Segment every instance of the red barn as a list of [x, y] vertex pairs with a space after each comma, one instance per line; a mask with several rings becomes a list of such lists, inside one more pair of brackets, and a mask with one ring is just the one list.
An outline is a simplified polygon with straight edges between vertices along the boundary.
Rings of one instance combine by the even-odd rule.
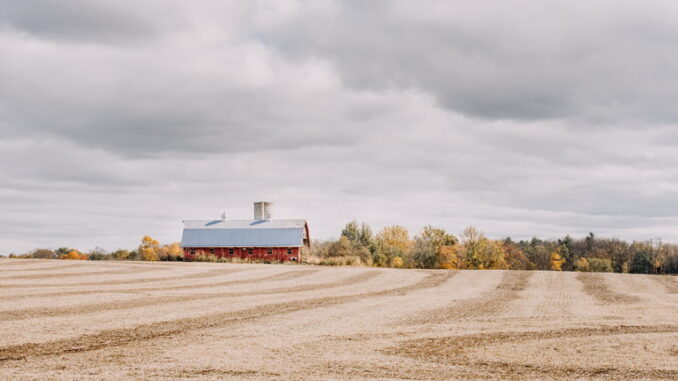
[[271, 202], [255, 202], [254, 207], [254, 220], [230, 220], [223, 215], [221, 219], [215, 220], [185, 220], [181, 246], [183, 250], [185, 259], [191, 260], [199, 255], [269, 261], [301, 261], [301, 248], [310, 248], [310, 239], [308, 225], [306, 220], [271, 220]]

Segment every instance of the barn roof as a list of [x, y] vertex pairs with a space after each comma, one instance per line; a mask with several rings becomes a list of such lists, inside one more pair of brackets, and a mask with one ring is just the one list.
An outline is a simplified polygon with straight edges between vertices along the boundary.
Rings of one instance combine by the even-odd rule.
[[306, 226], [306, 220], [185, 220], [181, 246], [186, 247], [299, 247], [304, 245], [304, 233]]

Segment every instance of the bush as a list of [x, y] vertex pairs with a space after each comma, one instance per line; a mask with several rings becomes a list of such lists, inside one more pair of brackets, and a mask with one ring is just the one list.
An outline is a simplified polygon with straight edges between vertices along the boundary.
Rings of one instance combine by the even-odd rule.
[[391, 267], [398, 268], [402, 268], [404, 264], [404, 262], [401, 257], [393, 257], [391, 260]]
[[333, 257], [329, 257], [321, 259], [318, 263], [319, 265], [330, 266], [359, 266], [362, 264], [361, 260], [359, 256], [343, 256], [339, 257], [335, 256]]
[[53, 251], [48, 249], [35, 249], [31, 254], [31, 258], [50, 259], [57, 258], [57, 257]]
[[612, 261], [608, 259], [594, 258], [588, 258], [588, 262], [590, 267], [590, 271], [595, 272], [612, 272], [613, 270], [611, 262]]
[[591, 271], [590, 265], [588, 260], [585, 258], [581, 258], [574, 262], [574, 267], [576, 271], [587, 272]]
[[89, 256], [80, 253], [76, 250], [72, 250], [72, 251], [66, 254], [61, 255], [59, 259], [70, 260], [87, 260]]

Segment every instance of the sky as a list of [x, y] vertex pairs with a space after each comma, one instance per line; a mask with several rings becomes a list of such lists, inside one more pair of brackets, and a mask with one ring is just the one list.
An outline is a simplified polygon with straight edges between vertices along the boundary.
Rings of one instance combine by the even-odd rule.
[[344, 223], [355, 220], [368, 222], [375, 231], [389, 224], [403, 224], [414, 235], [426, 224], [441, 227], [456, 235], [471, 224], [493, 238], [553, 238], [588, 234], [632, 240], [661, 239], [678, 242], [678, 48], [678, 4], [674, 1], [434, 1], [311, 1], [47, 0], [0, 0], [0, 254], [66, 246], [83, 250], [133, 248], [146, 233], [163, 242], [180, 241], [183, 219], [216, 219], [225, 210], [229, 218], [252, 218], [252, 201], [274, 201], [273, 218], [306, 218], [313, 238], [337, 238]]

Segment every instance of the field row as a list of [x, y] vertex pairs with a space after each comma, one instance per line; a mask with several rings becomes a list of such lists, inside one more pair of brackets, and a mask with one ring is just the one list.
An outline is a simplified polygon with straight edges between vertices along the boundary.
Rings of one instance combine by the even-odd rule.
[[647, 378], [678, 379], [678, 345], [678, 281], [673, 277], [619, 274], [501, 271], [398, 270], [394, 269], [243, 264], [1, 260], [0, 273], [0, 378], [32, 379], [49, 373], [54, 379], [79, 377], [152, 378], [241, 378], [438, 379], [484, 375], [517, 378], [624, 378], [631, 375]]

